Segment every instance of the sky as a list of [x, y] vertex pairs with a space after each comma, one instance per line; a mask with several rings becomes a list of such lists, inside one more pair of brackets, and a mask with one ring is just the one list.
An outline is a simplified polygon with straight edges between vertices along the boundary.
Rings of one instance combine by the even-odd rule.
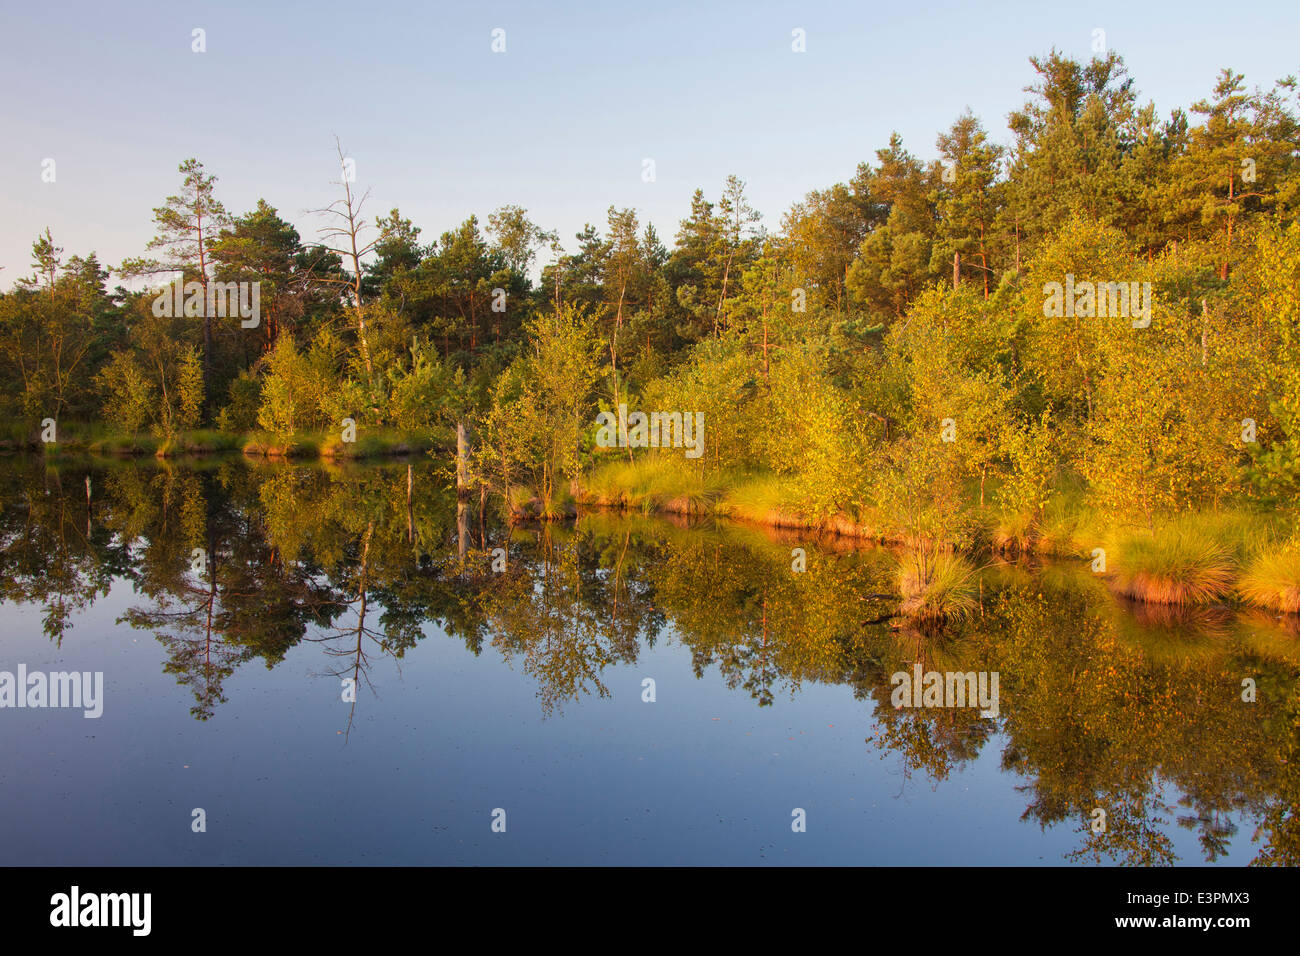
[[[236, 215], [265, 198], [311, 242], [325, 221], [311, 212], [337, 198], [336, 135], [353, 161], [371, 219], [397, 206], [429, 242], [475, 213], [481, 224], [502, 204], [520, 204], [541, 227], [558, 230], [568, 252], [585, 222], [603, 229], [608, 206], [635, 207], [669, 245], [697, 187], [716, 200], [728, 173], [739, 175], [769, 231], [806, 192], [846, 180], [898, 131], [906, 147], [925, 161], [936, 156], [935, 137], [969, 106], [997, 142], [1010, 142], [1006, 119], [1035, 78], [1027, 58], [1053, 49], [1086, 62], [1097, 30], [1123, 56], [1143, 103], [1153, 101], [1162, 116], [1210, 94], [1219, 69], [1230, 67], [1263, 88], [1300, 71], [1300, 5], [1294, 1], [1132, 3], [761, 2], [546, 3], [316, 2], [108, 3], [6, 3], [0, 35], [0, 290], [31, 273], [31, 242], [48, 227], [67, 255], [95, 252], [110, 267], [141, 253], [154, 232], [151, 211], [179, 189], [178, 163], [195, 156], [217, 177], [217, 197]], [[504, 30], [504, 52], [493, 52], [493, 30]], [[804, 30], [804, 53], [792, 50], [794, 30]], [[195, 29], [204, 30], [205, 52], [193, 52]], [[654, 182], [642, 177], [646, 159], [654, 161]]]

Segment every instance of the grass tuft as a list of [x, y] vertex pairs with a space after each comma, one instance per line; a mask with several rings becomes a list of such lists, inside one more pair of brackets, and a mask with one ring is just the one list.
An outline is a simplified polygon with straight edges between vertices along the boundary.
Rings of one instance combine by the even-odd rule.
[[1237, 590], [1242, 598], [1251, 604], [1277, 611], [1294, 614], [1300, 613], [1300, 549], [1291, 549], [1275, 552], [1266, 552], [1258, 554], [1242, 575]]
[[903, 600], [899, 610], [901, 614], [914, 620], [935, 622], [959, 619], [969, 615], [977, 606], [976, 596], [977, 572], [972, 564], [959, 555], [950, 552], [914, 551], [904, 555], [899, 565], [898, 584]]
[[1158, 531], [1139, 530], [1123, 535], [1108, 551], [1107, 559], [1114, 572], [1113, 583], [1118, 592], [1132, 599], [1151, 603], [1180, 606], [1213, 603], [1226, 597], [1232, 590], [1237, 560], [1233, 543], [1219, 539], [1210, 531], [1182, 523], [1171, 525]]

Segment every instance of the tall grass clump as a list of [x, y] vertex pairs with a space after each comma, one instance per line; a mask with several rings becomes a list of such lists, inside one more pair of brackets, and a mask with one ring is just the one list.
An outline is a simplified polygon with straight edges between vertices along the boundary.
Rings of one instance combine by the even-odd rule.
[[916, 550], [904, 555], [899, 565], [898, 584], [903, 600], [899, 610], [903, 616], [919, 621], [938, 622], [961, 618], [969, 615], [976, 607], [977, 570], [966, 559], [954, 553], [929, 550]]
[[781, 527], [811, 527], [814, 522], [794, 505], [796, 495], [787, 477], [769, 473], [760, 472], [733, 476], [720, 511], [727, 516], [749, 521]]
[[632, 461], [621, 460], [607, 462], [582, 479], [583, 499], [605, 505], [618, 505], [649, 510], [665, 507], [675, 510], [705, 511], [719, 497], [720, 487], [706, 479], [700, 471], [669, 455], [648, 453]]
[[1231, 593], [1239, 556], [1238, 548], [1245, 542], [1218, 539], [1210, 530], [1185, 524], [1173, 524], [1156, 531], [1143, 529], [1130, 532], [1116, 540], [1107, 551], [1115, 589], [1126, 597], [1145, 602], [1179, 606], [1214, 603]]
[[1277, 611], [1294, 614], [1300, 613], [1300, 548], [1292, 548], [1282, 551], [1262, 552], [1256, 556], [1243, 573], [1238, 585], [1238, 591], [1242, 598], [1251, 604]]

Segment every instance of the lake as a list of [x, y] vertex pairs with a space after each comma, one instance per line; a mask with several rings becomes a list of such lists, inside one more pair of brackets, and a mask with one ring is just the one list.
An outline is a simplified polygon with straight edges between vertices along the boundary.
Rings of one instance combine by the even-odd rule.
[[[1295, 620], [1223, 607], [1186, 612], [1132, 605], [1113, 596], [1085, 562], [1014, 563], [983, 557], [979, 609], [963, 623], [923, 631], [893, 615], [897, 553], [735, 524], [599, 512], [554, 525], [512, 526], [447, 491], [445, 469], [432, 463], [342, 467], [249, 463], [236, 456], [186, 464], [0, 457], [0, 672], [102, 674], [101, 716], [47, 705], [0, 707], [0, 862], [11, 865], [456, 864], [1219, 864], [1300, 863], [1300, 638]], [[950, 698], [954, 673], [997, 693], [995, 708]], [[934, 672], [943, 686], [896, 708], [899, 687]]]

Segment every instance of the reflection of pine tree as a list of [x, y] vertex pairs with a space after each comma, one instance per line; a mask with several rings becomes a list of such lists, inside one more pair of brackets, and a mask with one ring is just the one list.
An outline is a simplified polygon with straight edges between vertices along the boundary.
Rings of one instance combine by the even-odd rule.
[[[153, 606], [131, 608], [122, 619], [135, 627], [154, 631], [169, 656], [163, 670], [192, 691], [196, 702], [191, 711], [200, 721], [211, 717], [217, 705], [226, 701], [221, 685], [241, 663], [261, 656], [272, 667], [304, 636], [308, 622], [319, 618], [330, 591], [315, 581], [311, 567], [286, 564], [268, 544], [265, 526], [258, 513], [243, 502], [237, 505], [208, 474], [166, 469], [140, 481], [140, 475], [126, 476], [113, 484], [117, 526], [147, 544], [141, 565], [140, 589], [153, 599]], [[191, 568], [193, 544], [202, 540], [203, 569], [195, 573]]]
[[[237, 665], [253, 656], [253, 651], [229, 643], [215, 624], [218, 614], [218, 574], [220, 570], [218, 553], [210, 536], [205, 550], [206, 582], [191, 583], [183, 578], [169, 593], [159, 596], [154, 609], [131, 609], [121, 618], [135, 628], [156, 630], [156, 637], [168, 652], [168, 662], [163, 666], [164, 673], [175, 675], [179, 684], [190, 689], [196, 701], [190, 712], [198, 721], [211, 718], [217, 705], [226, 701], [221, 685]], [[177, 610], [168, 610], [175, 604], [183, 605]]]

